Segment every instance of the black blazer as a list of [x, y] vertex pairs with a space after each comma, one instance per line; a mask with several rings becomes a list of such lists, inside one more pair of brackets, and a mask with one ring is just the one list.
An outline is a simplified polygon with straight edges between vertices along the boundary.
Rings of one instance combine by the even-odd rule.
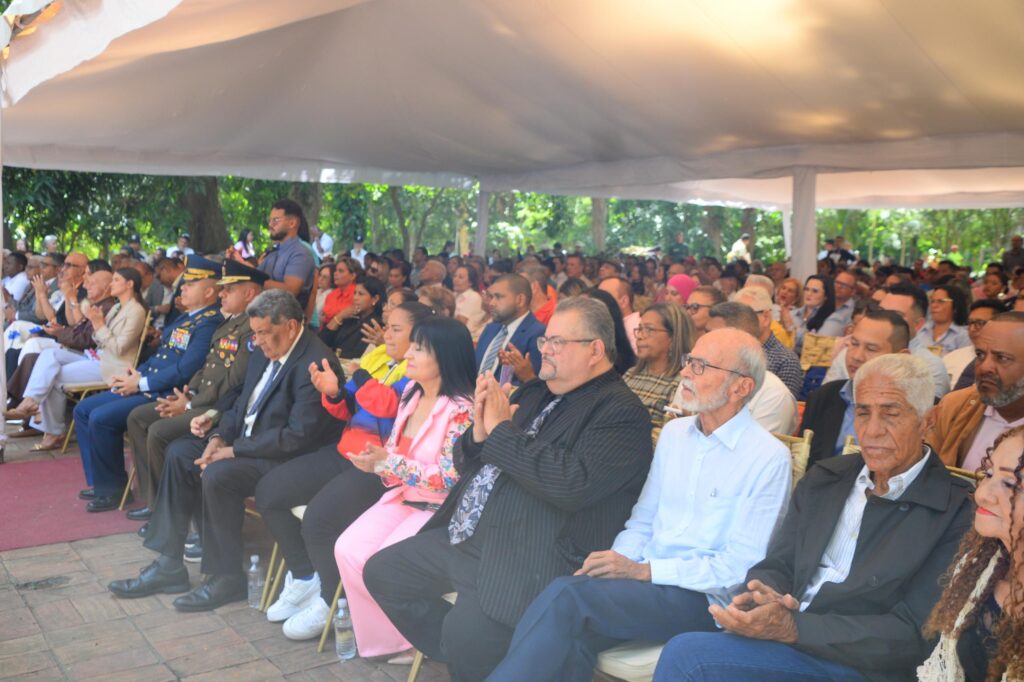
[[806, 429], [811, 429], [814, 433], [812, 440], [808, 466], [821, 460], [835, 455], [834, 447], [842, 426], [846, 405], [839, 393], [847, 379], [840, 379], [823, 384], [808, 396], [799, 433]]
[[309, 452], [339, 439], [343, 424], [329, 415], [322, 407], [320, 394], [312, 385], [308, 371], [309, 365], [315, 361], [318, 365], [326, 357], [339, 376], [343, 376], [333, 352], [312, 332], [305, 330], [292, 352], [271, 385], [270, 392], [259, 411], [250, 436], [244, 436], [244, 419], [253, 391], [270, 362], [258, 347], [252, 351], [241, 392], [230, 409], [225, 412], [211, 435], [219, 435], [234, 448], [234, 456], [273, 459], [286, 459]]
[[476, 540], [482, 543], [478, 580], [480, 607], [490, 617], [513, 628], [529, 604], [554, 578], [576, 571], [590, 552], [608, 549], [629, 516], [646, 479], [652, 456], [651, 425], [648, 411], [613, 369], [570, 392], [546, 419], [536, 438], [528, 438], [523, 432], [553, 396], [544, 382], [536, 379], [523, 385], [512, 398], [520, 406], [510, 422], [499, 424], [482, 445], [473, 441], [471, 428], [456, 443], [453, 459], [461, 477], [441, 508], [423, 529], [446, 527], [467, 483], [484, 463], [496, 464], [502, 471], [488, 500]]
[[[925, 642], [920, 631], [941, 593], [939, 578], [951, 564], [963, 534], [972, 527], [974, 514], [970, 484], [949, 474], [939, 458], [929, 450], [925, 467], [897, 501], [873, 497], [868, 498], [849, 575], [843, 583], [824, 583], [806, 611], [794, 614], [799, 633], [796, 648], [811, 655], [845, 664], [859, 670], [867, 679], [878, 681], [916, 680], [916, 668], [930, 654], [935, 642]], [[828, 458], [810, 469], [795, 490], [784, 524], [770, 543], [766, 558], [750, 570], [746, 580], [759, 579], [779, 592], [791, 594], [799, 600], [817, 568], [864, 461], [859, 454]]]

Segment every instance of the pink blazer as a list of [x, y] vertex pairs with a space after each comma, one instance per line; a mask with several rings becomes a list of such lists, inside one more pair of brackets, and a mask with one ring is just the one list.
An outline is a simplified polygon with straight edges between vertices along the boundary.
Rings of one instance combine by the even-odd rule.
[[[380, 502], [390, 501], [397, 498], [435, 503], [443, 502], [448, 492], [459, 479], [453, 461], [454, 443], [471, 424], [473, 417], [473, 405], [469, 399], [439, 397], [429, 415], [413, 438], [407, 456], [396, 453], [397, 445], [409, 417], [415, 411], [422, 394], [418, 392], [406, 403], [400, 404], [393, 429], [385, 447], [390, 454], [377, 468], [386, 485], [393, 488], [384, 494]], [[417, 385], [410, 381], [403, 394], [403, 399]]]

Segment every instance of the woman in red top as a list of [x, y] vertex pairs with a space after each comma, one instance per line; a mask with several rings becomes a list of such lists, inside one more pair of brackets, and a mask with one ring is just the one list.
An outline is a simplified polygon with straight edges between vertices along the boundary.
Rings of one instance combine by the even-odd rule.
[[321, 330], [336, 317], [335, 324], [339, 324], [345, 319], [344, 312], [353, 306], [353, 299], [355, 291], [357, 277], [362, 276], [362, 269], [358, 262], [348, 257], [342, 257], [337, 262], [334, 273], [334, 288], [325, 300], [321, 317]]

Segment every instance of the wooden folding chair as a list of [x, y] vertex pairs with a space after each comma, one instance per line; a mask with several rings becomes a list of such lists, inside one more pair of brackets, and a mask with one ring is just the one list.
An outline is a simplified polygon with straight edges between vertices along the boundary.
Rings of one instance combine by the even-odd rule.
[[801, 436], [792, 436], [784, 434], [773, 433], [773, 435], [790, 449], [792, 457], [792, 484], [795, 488], [796, 485], [806, 472], [813, 436], [813, 431], [806, 428]]

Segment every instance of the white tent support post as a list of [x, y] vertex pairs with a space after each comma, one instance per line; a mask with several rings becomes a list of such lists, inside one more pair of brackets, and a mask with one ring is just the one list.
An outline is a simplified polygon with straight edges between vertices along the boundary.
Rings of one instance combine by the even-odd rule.
[[786, 205], [781, 207], [782, 224], [784, 241], [784, 246], [787, 260], [791, 259], [793, 255], [792, 228], [792, 212], [790, 206]]
[[491, 193], [480, 189], [478, 193], [477, 202], [477, 225], [474, 237], [473, 248], [472, 253], [479, 256], [486, 256], [486, 250], [489, 225], [489, 204]]
[[[6, 361], [0, 363], [0, 407], [6, 410], [7, 400], [7, 390]], [[3, 194], [2, 171], [3, 166], [2, 159], [2, 144], [0, 144], [0, 254], [2, 254], [4, 247], [2, 223], [3, 223]], [[5, 334], [0, 334], [0, 360], [5, 360], [6, 354]], [[0, 320], [5, 319], [5, 298], [0, 294]], [[4, 448], [6, 439], [5, 431], [0, 428], [0, 452]], [[0, 108], [0, 139], [2, 139], [2, 108]]]
[[793, 194], [791, 228], [792, 254], [790, 269], [793, 276], [802, 281], [817, 271], [816, 256], [817, 252], [816, 211], [815, 199], [816, 191], [816, 170], [808, 167], [795, 167], [793, 175]]

